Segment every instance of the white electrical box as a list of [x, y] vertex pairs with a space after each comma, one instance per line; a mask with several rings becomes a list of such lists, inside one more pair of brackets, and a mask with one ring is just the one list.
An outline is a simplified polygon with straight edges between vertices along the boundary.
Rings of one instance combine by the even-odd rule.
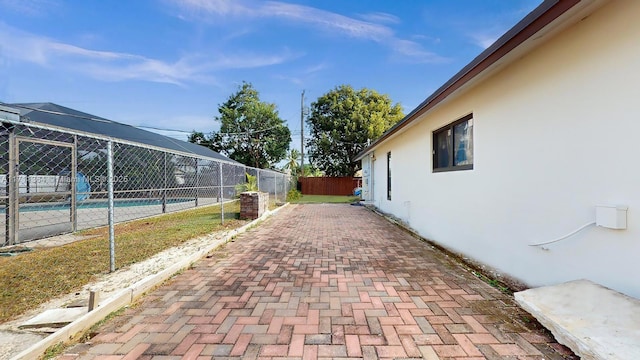
[[596, 225], [612, 229], [627, 229], [627, 211], [628, 207], [621, 205], [596, 205]]

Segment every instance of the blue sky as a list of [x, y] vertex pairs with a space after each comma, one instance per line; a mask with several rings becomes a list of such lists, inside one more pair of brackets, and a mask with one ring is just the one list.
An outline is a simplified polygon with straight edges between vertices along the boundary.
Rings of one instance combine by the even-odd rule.
[[[219, 106], [244, 81], [251, 82], [260, 93], [262, 100], [277, 104], [281, 118], [285, 119], [293, 133], [293, 146], [298, 148], [300, 141], [300, 94], [305, 89], [307, 106], [318, 97], [342, 83], [358, 88], [366, 87], [389, 95], [394, 102], [400, 102], [406, 114], [541, 2], [537, 0], [333, 0], [311, 1], [193, 0], [0, 0], [0, 102], [51, 102], [131, 125], [210, 133], [220, 126], [213, 120]], [[177, 138], [186, 139], [186, 133], [155, 131]]]

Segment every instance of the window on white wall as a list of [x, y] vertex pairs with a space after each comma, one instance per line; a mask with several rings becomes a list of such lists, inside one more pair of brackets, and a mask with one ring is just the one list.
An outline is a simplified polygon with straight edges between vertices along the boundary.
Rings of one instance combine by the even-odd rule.
[[466, 116], [451, 123], [444, 127], [433, 132], [433, 171], [437, 172], [473, 169], [473, 113]]
[[391, 152], [388, 152], [387, 155], [387, 200], [391, 200]]

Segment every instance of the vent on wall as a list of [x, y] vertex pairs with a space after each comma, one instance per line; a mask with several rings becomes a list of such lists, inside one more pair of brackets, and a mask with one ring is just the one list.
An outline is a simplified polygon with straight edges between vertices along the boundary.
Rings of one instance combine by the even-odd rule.
[[596, 205], [596, 225], [599, 226], [611, 229], [627, 229], [627, 213], [628, 207], [621, 205]]

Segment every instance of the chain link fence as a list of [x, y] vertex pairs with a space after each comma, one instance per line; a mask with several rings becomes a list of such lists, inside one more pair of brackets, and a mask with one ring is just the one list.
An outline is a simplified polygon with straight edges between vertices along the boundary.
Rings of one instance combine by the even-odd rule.
[[259, 190], [270, 194], [271, 203], [285, 203], [290, 184], [290, 175], [269, 170], [250, 168], [235, 162], [197, 156], [114, 139], [9, 120], [0, 119], [0, 204], [4, 211], [0, 224], [6, 231], [0, 231], [0, 246], [15, 245], [42, 238], [110, 224], [141, 218], [202, 206], [224, 203], [235, 199], [241, 187], [247, 180], [246, 174], [256, 176]]

